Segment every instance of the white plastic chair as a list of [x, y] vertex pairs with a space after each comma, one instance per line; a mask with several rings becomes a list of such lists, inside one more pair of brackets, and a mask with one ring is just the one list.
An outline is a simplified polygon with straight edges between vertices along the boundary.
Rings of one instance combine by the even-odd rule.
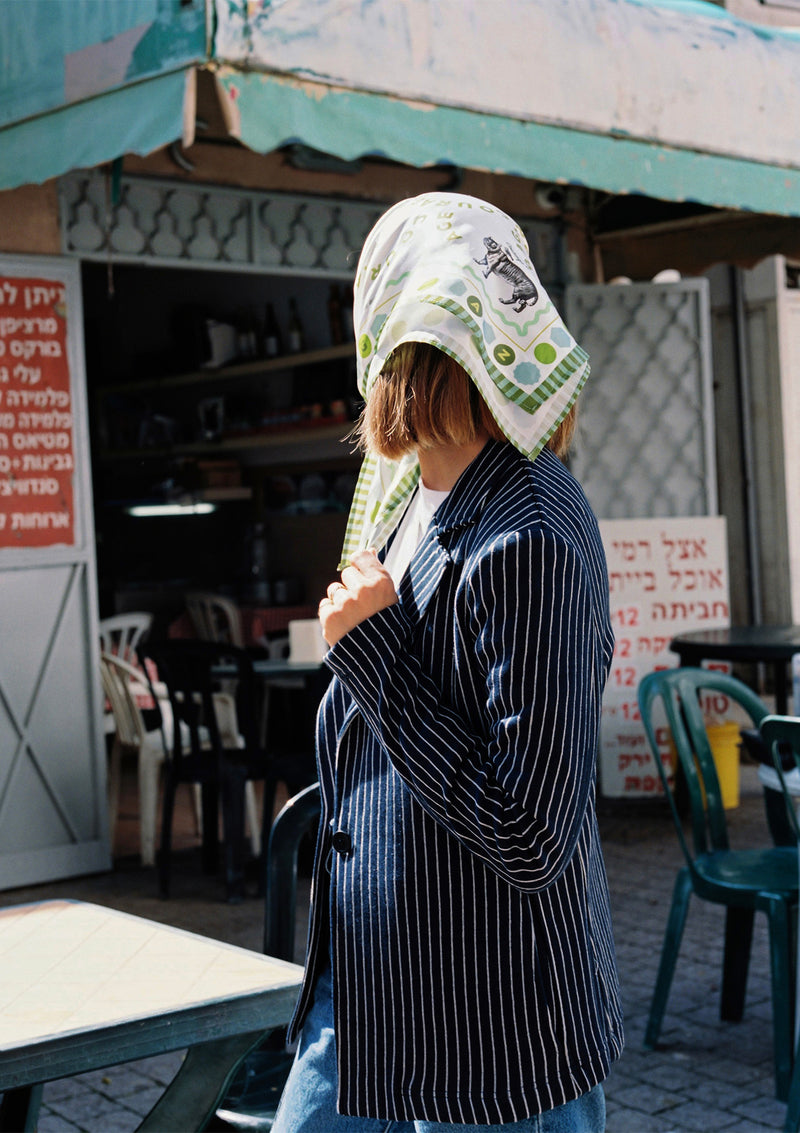
[[[241, 648], [245, 647], [241, 613], [237, 604], [230, 599], [214, 593], [197, 591], [185, 594], [186, 605], [196, 633], [199, 639], [230, 644]], [[266, 743], [269, 705], [269, 688], [265, 685], [261, 691], [261, 697], [259, 734], [262, 744]], [[268, 646], [270, 656], [284, 656], [284, 653], [273, 654]], [[288, 648], [288, 635], [285, 639]]]
[[139, 641], [146, 638], [152, 626], [153, 615], [146, 612], [133, 612], [113, 616], [99, 620], [99, 633], [102, 652], [118, 656], [128, 663], [136, 663], [136, 649]]
[[[115, 731], [110, 757], [109, 780], [109, 817], [110, 839], [113, 848], [119, 809], [122, 755], [133, 754], [137, 756], [140, 818], [140, 850], [142, 865], [155, 865], [155, 836], [160, 772], [165, 756], [165, 743], [167, 738], [161, 728], [147, 731], [136, 696], [136, 688], [142, 681], [142, 672], [116, 654], [102, 652], [100, 660], [103, 689], [112, 713]], [[172, 722], [168, 704], [161, 703], [163, 729]]]
[[[109, 785], [109, 814], [110, 840], [113, 847], [121, 789], [121, 761], [124, 754], [137, 754], [140, 822], [140, 850], [142, 865], [155, 865], [155, 842], [161, 767], [172, 744], [174, 722], [168, 699], [158, 699], [162, 728], [147, 730], [136, 696], [142, 677], [140, 670], [115, 655], [103, 653], [101, 657], [101, 674], [104, 692], [110, 704], [115, 724], [115, 735], [110, 758]], [[214, 695], [214, 706], [221, 739], [225, 746], [242, 747], [244, 742], [239, 733], [234, 700], [230, 693], [220, 692]], [[248, 828], [253, 856], [260, 857], [261, 833], [257, 803], [253, 783], [247, 782], [245, 790]], [[197, 786], [192, 793], [198, 834], [202, 834], [202, 813], [200, 791]]]
[[[146, 639], [152, 626], [153, 615], [147, 612], [131, 612], [100, 619], [98, 626], [101, 652], [119, 657], [126, 662], [135, 666], [139, 664], [137, 649], [139, 642]], [[106, 712], [104, 716], [104, 729], [107, 735], [115, 731], [115, 721], [112, 712]], [[146, 694], [148, 681], [143, 670], [139, 674], [139, 679]], [[166, 697], [166, 689], [162, 686], [158, 694]]]
[[186, 604], [198, 638], [204, 640], [232, 644], [240, 648], [244, 647], [241, 613], [235, 602], [223, 596], [208, 592], [191, 592], [186, 595]]

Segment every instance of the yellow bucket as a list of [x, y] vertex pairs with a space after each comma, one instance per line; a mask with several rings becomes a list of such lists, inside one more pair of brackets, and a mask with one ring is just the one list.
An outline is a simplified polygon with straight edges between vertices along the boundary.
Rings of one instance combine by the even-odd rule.
[[[739, 756], [741, 739], [739, 725], [730, 721], [717, 725], [707, 725], [706, 730], [719, 782], [724, 809], [733, 809], [740, 805], [740, 789]], [[677, 754], [671, 735], [668, 742], [673, 772], [678, 766]], [[701, 782], [700, 786], [704, 805], [705, 803], [705, 792]]]
[[731, 721], [717, 725], [708, 725], [707, 732], [719, 781], [724, 809], [730, 809], [740, 806], [740, 775], [739, 771], [740, 733], [739, 725]]

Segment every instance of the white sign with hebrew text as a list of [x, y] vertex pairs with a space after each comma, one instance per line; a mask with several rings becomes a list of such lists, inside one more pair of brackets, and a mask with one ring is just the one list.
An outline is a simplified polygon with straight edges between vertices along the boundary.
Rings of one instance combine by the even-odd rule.
[[669, 649], [669, 642], [680, 633], [696, 630], [728, 627], [730, 618], [725, 517], [692, 517], [684, 518], [608, 520], [599, 522], [609, 569], [611, 617], [617, 643], [604, 698], [601, 728], [600, 774], [601, 790], [605, 797], [638, 797], [658, 795], [662, 789], [640, 718], [637, 700], [638, 683], [647, 672], [677, 666], [678, 656]]

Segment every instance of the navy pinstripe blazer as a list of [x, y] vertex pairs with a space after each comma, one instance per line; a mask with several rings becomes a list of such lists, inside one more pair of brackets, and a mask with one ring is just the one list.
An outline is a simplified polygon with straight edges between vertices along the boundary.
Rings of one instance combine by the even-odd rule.
[[314, 874], [306, 978], [290, 1033], [296, 1036], [311, 1002], [314, 980], [332, 941], [340, 1112], [361, 1116], [486, 1124], [517, 1120], [573, 1099], [603, 1079], [623, 1042], [606, 879], [595, 816], [596, 755], [601, 698], [612, 654], [606, 564], [595, 520], [579, 485], [549, 450], [530, 462], [507, 443], [489, 442], [460, 478], [438, 511], [400, 586], [400, 601], [354, 628], [327, 654], [334, 676], [318, 716], [318, 754], [323, 810]]

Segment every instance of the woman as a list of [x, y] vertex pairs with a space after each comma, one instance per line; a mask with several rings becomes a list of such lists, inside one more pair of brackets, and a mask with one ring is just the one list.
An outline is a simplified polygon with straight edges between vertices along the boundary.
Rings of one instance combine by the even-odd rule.
[[595, 817], [595, 764], [602, 693], [612, 654], [606, 566], [596, 523], [582, 492], [556, 455], [569, 440], [574, 402], [588, 373], [587, 361], [540, 286], [518, 225], [488, 203], [455, 194], [433, 194], [398, 203], [378, 221], [363, 249], [354, 286], [360, 387], [367, 402], [359, 433], [367, 451], [349, 519], [341, 579], [331, 584], [319, 610], [333, 678], [318, 717], [318, 757], [323, 813], [314, 873], [306, 978], [290, 1033], [301, 1038], [274, 1133], [435, 1133], [442, 1130], [597, 1131], [604, 1129], [603, 1080], [623, 1043], [606, 880]]

